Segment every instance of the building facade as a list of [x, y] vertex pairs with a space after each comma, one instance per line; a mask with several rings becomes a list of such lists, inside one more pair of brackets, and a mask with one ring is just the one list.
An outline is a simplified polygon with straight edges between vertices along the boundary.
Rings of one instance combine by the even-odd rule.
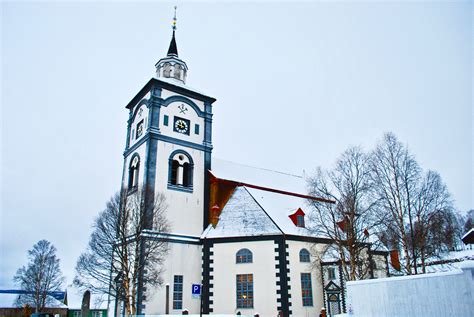
[[[142, 199], [151, 200], [157, 192], [165, 194], [168, 206], [166, 214], [171, 226], [170, 232], [162, 234], [169, 243], [169, 253], [163, 267], [164, 285], [153, 290], [139, 283], [138, 300], [138, 312], [148, 314], [180, 314], [185, 310], [194, 313], [212, 313], [270, 316], [316, 316], [324, 306], [333, 314], [346, 310], [342, 273], [338, 261], [323, 263], [318, 260], [333, 243], [330, 239], [311, 235], [305, 224], [305, 211], [308, 207], [307, 200], [319, 200], [321, 204], [332, 202], [305, 195], [305, 178], [212, 159], [212, 108], [216, 99], [195, 90], [186, 85], [188, 66], [179, 58], [174, 29], [167, 56], [156, 63], [156, 77], [151, 79], [126, 106], [129, 112], [123, 170], [122, 189], [132, 196], [144, 188]], [[372, 251], [368, 245], [368, 253], [385, 263], [386, 251]], [[192, 294], [192, 284], [202, 286], [202, 299]], [[379, 264], [372, 275], [385, 276], [386, 268]]]

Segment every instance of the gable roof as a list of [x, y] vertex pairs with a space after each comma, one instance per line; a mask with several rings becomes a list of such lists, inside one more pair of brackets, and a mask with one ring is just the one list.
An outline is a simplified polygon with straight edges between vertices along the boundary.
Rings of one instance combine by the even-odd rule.
[[203, 234], [203, 237], [208, 238], [235, 237], [269, 235], [282, 234], [282, 232], [261, 206], [257, 202], [246, 187], [241, 186], [236, 188], [228, 201], [224, 207], [219, 217], [219, 221], [215, 229], [210, 224]]
[[217, 178], [252, 184], [294, 193], [304, 194], [307, 192], [306, 185], [306, 180], [302, 173], [287, 173], [264, 168], [258, 168], [225, 160], [212, 158], [212, 172]]
[[288, 195], [262, 190], [251, 188], [247, 188], [250, 193], [258, 203], [275, 222], [277, 224], [284, 234], [298, 235], [303, 236], [310, 236], [308, 229], [299, 227], [295, 225], [289, 216], [300, 208], [304, 210], [308, 208], [307, 199], [301, 198], [294, 196]]
[[[235, 187], [235, 191], [223, 208], [215, 229], [209, 226], [203, 234], [206, 238], [230, 236], [281, 234], [304, 236], [311, 236], [308, 229], [297, 227], [289, 216], [301, 208], [303, 211], [309, 207], [308, 199], [318, 200], [328, 202], [330, 201], [306, 195], [306, 180], [304, 176], [265, 169], [252, 167], [223, 160], [214, 159], [212, 165], [211, 176], [216, 178], [219, 183]], [[260, 228], [249, 234], [249, 229], [237, 228], [243, 224], [239, 222], [239, 217], [261, 217], [272, 222], [278, 230], [266, 230], [271, 227]], [[231, 228], [237, 226], [236, 230]]]

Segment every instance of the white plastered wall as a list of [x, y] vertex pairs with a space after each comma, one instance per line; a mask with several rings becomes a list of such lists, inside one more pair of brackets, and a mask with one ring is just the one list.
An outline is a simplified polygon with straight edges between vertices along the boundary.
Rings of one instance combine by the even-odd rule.
[[[164, 135], [199, 144], [202, 144], [204, 139], [204, 118], [200, 117], [192, 107], [186, 103], [181, 101], [179, 101], [170, 103], [167, 107], [163, 106], [160, 109], [160, 132]], [[173, 128], [174, 124], [174, 117], [184, 118], [190, 121], [189, 135], [175, 132]], [[204, 103], [195, 99], [185, 97], [191, 100], [198, 106], [200, 110], [204, 112]], [[162, 94], [162, 98], [165, 99], [171, 96], [175, 96], [176, 94], [163, 89]], [[169, 119], [168, 127], [164, 125], [164, 116], [167, 115]], [[195, 124], [199, 124], [199, 134], [195, 134]], [[180, 108], [181, 105], [187, 109], [183, 114]]]
[[[214, 270], [211, 272], [213, 287], [213, 296], [210, 298], [213, 302], [212, 306], [213, 312], [223, 314], [234, 314], [240, 311], [242, 315], [253, 315], [258, 312], [262, 317], [272, 317], [277, 316], [277, 300], [276, 271], [275, 266], [277, 262], [274, 257], [278, 254], [275, 251], [276, 244], [272, 241], [239, 242], [237, 243], [215, 243], [211, 250], [214, 254], [210, 257], [214, 262], [212, 266]], [[237, 308], [236, 297], [236, 274], [253, 274], [254, 306], [252, 309], [247, 309]], [[236, 252], [243, 248], [248, 248], [253, 254], [253, 263], [236, 264]]]
[[191, 292], [192, 284], [201, 284], [202, 248], [200, 245], [196, 245], [180, 243], [175, 243], [169, 242], [170, 249], [163, 267], [164, 271], [162, 275], [163, 281], [163, 286], [151, 290], [147, 295], [148, 300], [146, 303], [145, 313], [148, 315], [164, 314], [166, 305], [166, 284], [169, 284], [169, 310], [170, 314], [176, 314], [181, 315], [182, 310], [173, 310], [173, 289], [174, 275], [183, 275], [183, 309], [187, 309], [190, 314], [199, 314], [200, 300], [193, 298]]
[[[146, 105], [145, 104], [141, 105], [137, 110], [137, 106], [143, 99], [148, 100], [150, 97], [150, 92], [149, 92], [139, 102], [135, 105], [133, 109], [133, 113], [137, 112], [131, 124], [130, 131], [129, 142], [129, 146], [132, 146], [145, 135], [145, 132], [148, 126], [149, 115], [149, 111]], [[136, 138], [136, 136], [137, 124], [141, 121], [142, 119], [143, 121], [143, 132], [141, 136], [142, 137]], [[141, 116], [137, 113], [141, 110]]]
[[[314, 253], [319, 251], [320, 252], [327, 246], [323, 244], [318, 244], [296, 241], [287, 240], [286, 243], [288, 245], [289, 261], [289, 265], [290, 273], [289, 273], [291, 289], [290, 291], [292, 304], [291, 309], [294, 316], [317, 316], [323, 306], [323, 293], [320, 269], [319, 265], [315, 266], [313, 262], [316, 260]], [[313, 301], [313, 307], [304, 307], [302, 299], [301, 278], [301, 273], [311, 273], [311, 277]], [[311, 263], [302, 263], [299, 259], [299, 251], [304, 248], [307, 249], [311, 255]]]
[[[171, 232], [177, 234], [189, 235], [199, 237], [203, 229], [204, 170], [204, 152], [199, 150], [192, 149], [178, 145], [161, 141], [158, 141], [158, 152], [156, 165], [157, 165], [155, 189], [165, 194], [168, 202], [167, 217], [171, 226]], [[192, 193], [168, 189], [168, 177], [169, 169], [168, 164], [169, 158], [172, 152], [179, 149], [184, 150], [191, 156], [194, 163], [193, 174], [193, 191]]]

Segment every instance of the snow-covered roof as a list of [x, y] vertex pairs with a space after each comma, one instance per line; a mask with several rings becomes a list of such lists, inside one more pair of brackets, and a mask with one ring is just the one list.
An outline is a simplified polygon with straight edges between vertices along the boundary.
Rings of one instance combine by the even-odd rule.
[[[274, 234], [281, 234], [307, 236], [312, 236], [307, 229], [298, 227], [293, 223], [289, 216], [294, 213], [300, 208], [307, 214], [309, 206], [307, 198], [301, 196], [306, 196], [306, 178], [302, 175], [280, 172], [269, 169], [253, 167], [219, 159], [213, 159], [211, 172], [216, 178], [243, 183], [236, 190], [223, 209], [215, 229], [211, 227], [207, 228], [203, 235], [207, 237], [240, 236], [237, 232], [242, 232], [246, 235], [268, 235], [267, 229], [251, 232], [249, 228], [238, 228], [232, 231], [233, 226], [240, 227], [245, 216], [249, 215], [268, 218], [275, 225], [278, 231], [270, 230]], [[249, 184], [257, 186], [252, 188]], [[278, 191], [267, 190], [273, 189]]]
[[230, 199], [224, 207], [220, 215], [218, 225], [214, 229], [211, 224], [202, 235], [207, 238], [230, 237], [269, 235], [281, 234], [280, 230], [251, 195], [246, 187], [241, 186], [236, 188]]
[[284, 234], [309, 236], [310, 235], [307, 229], [298, 227], [293, 223], [289, 216], [301, 208], [304, 212], [308, 207], [306, 199], [301, 198], [253, 188], [248, 188], [249, 192], [258, 203], [260, 205], [279, 227]]
[[16, 300], [18, 296], [18, 294], [10, 294], [0, 293], [0, 308], [13, 308], [17, 307], [16, 302]]
[[262, 168], [254, 167], [220, 159], [213, 158], [211, 171], [218, 178], [237, 181], [266, 187], [275, 188], [281, 190], [302, 194], [306, 194], [307, 190], [306, 186], [307, 182], [306, 178], [302, 175], [298, 173], [288, 173]]
[[376, 251], [389, 252], [388, 248], [383, 244], [377, 236], [376, 234], [370, 234], [369, 232], [369, 243], [371, 243], [371, 250]]
[[160, 77], [159, 78], [155, 78], [155, 79], [178, 87], [187, 89], [188, 90], [204, 96], [208, 96], [209, 98], [208, 94], [204, 93], [181, 82], [177, 80], [172, 78]]
[[437, 272], [442, 272], [451, 270], [456, 268], [460, 268], [464, 265], [474, 265], [474, 250], [463, 250], [459, 251], [452, 251], [445, 254], [440, 258], [427, 259], [427, 263], [426, 270], [428, 273]]
[[[29, 296], [24, 294], [4, 293], [0, 293], [0, 308], [15, 308], [19, 306], [16, 303], [18, 296]], [[46, 307], [51, 308], [68, 308], [65, 304], [60, 301], [49, 295], [47, 295], [48, 298]], [[33, 303], [31, 303], [30, 306], [33, 306]]]
[[[322, 262], [335, 262], [339, 260], [340, 258], [340, 256], [338, 248], [336, 245], [330, 245], [325, 251], [323, 254], [323, 256], [321, 258]], [[349, 255], [346, 249], [344, 249], [344, 253], [345, 259], [349, 259]]]
[[474, 228], [471, 228], [466, 234], [465, 233], [461, 239], [465, 244], [472, 244], [474, 239]]

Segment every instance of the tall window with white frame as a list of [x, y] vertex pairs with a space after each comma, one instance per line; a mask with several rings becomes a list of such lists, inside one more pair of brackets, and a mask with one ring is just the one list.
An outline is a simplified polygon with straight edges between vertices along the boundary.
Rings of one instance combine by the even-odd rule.
[[301, 273], [301, 283], [302, 299], [302, 303], [304, 307], [313, 306], [312, 286], [311, 279], [311, 273]]
[[176, 275], [174, 276], [173, 295], [173, 309], [175, 310], [182, 309], [183, 305], [183, 276], [181, 275]]
[[139, 166], [140, 164], [140, 159], [138, 155], [135, 155], [132, 159], [129, 168], [129, 179], [128, 186], [129, 190], [136, 189], [138, 186]]
[[238, 274], [236, 277], [236, 291], [237, 299], [236, 297], [237, 304], [237, 308], [253, 308], [253, 300], [254, 296], [253, 287], [253, 274]]

